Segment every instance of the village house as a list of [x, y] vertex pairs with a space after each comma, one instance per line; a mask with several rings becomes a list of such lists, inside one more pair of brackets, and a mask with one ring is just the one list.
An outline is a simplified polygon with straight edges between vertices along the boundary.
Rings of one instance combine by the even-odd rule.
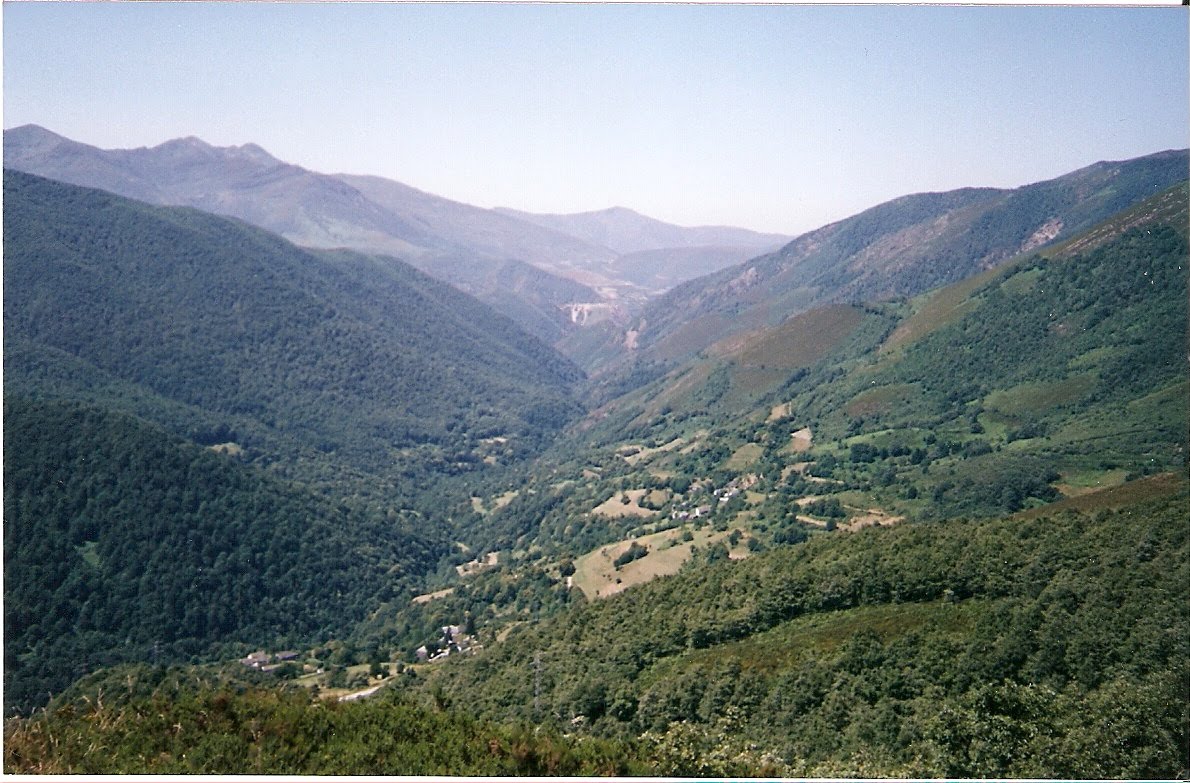
[[448, 657], [453, 653], [468, 654], [473, 652], [482, 646], [475, 644], [473, 637], [463, 632], [462, 626], [457, 625], [441, 626], [441, 635], [436, 644], [436, 650], [432, 655], [428, 645], [422, 645], [415, 650], [415, 656], [418, 662], [435, 662]]
[[259, 650], [248, 655], [239, 661], [245, 666], [265, 672], [274, 671], [286, 662], [294, 661], [298, 659], [300, 655], [299, 651], [287, 650], [272, 654], [263, 650]]
[[259, 650], [250, 654], [241, 660], [242, 664], [251, 668], [259, 669], [270, 662], [273, 656], [263, 650]]

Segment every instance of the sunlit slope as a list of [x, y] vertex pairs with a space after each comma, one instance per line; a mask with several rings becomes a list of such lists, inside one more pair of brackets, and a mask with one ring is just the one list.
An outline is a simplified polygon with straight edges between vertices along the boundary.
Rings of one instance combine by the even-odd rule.
[[[835, 305], [808, 311], [773, 327], [719, 341], [694, 358], [627, 393], [612, 397], [582, 422], [593, 442], [665, 444], [677, 437], [718, 445], [728, 455], [752, 443], [752, 468], [768, 476], [787, 474], [792, 464], [819, 463], [819, 473], [860, 494], [849, 500], [905, 514], [992, 513], [1120, 482], [1128, 475], [1172, 469], [1183, 463], [1187, 422], [1185, 349], [1187, 271], [1186, 186], [1167, 191], [1045, 252], [1024, 254], [998, 268], [905, 302], [863, 306]], [[652, 454], [638, 469], [664, 473], [685, 470], [681, 452]], [[813, 433], [800, 448], [791, 446], [791, 435]]]
[[1056, 179], [1008, 191], [980, 188], [905, 196], [799, 237], [781, 250], [678, 287], [650, 305], [628, 329], [629, 341], [622, 331], [611, 342], [635, 347], [629, 352], [642, 359], [667, 362], [684, 358], [730, 334], [775, 325], [794, 313], [828, 302], [872, 301], [909, 296], [968, 277], [1020, 254], [1069, 238], [1186, 178], [1187, 151], [1169, 151], [1127, 161], [1099, 163]]

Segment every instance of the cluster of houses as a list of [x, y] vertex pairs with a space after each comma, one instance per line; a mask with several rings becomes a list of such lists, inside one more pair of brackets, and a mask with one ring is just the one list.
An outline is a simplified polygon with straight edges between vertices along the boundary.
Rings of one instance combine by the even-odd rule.
[[471, 635], [464, 632], [459, 625], [449, 625], [441, 627], [441, 635], [433, 651], [426, 645], [420, 646], [415, 652], [418, 662], [436, 662], [444, 659], [453, 654], [471, 654], [482, 648]]
[[711, 506], [707, 505], [697, 506], [692, 509], [676, 508], [671, 511], [671, 519], [676, 520], [698, 519], [709, 514], [711, 510]]
[[251, 653], [240, 661], [243, 665], [264, 672], [270, 672], [275, 671], [287, 663], [298, 660], [300, 654], [296, 651], [286, 650], [271, 654], [263, 650]]
[[[753, 474], [734, 478], [722, 487], [717, 488], [712, 491], [717, 503], [723, 503], [728, 501], [756, 484], [763, 477]], [[691, 508], [692, 502], [687, 502], [673, 509], [670, 515], [672, 520], [685, 520], [698, 519], [708, 515], [712, 512], [713, 506], [709, 504], [695, 505]], [[694, 495], [706, 490], [704, 485], [692, 485], [689, 495]]]

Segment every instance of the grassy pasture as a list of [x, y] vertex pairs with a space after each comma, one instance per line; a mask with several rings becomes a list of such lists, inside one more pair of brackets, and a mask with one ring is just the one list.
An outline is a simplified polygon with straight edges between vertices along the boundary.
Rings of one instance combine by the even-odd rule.
[[1060, 510], [1073, 510], [1085, 512], [1122, 508], [1148, 500], [1179, 495], [1186, 496], [1190, 486], [1184, 476], [1171, 472], [1148, 477], [1125, 483], [1121, 485], [1064, 499], [1043, 507], [1024, 510], [1014, 516], [1023, 519], [1031, 519], [1049, 515]]
[[1125, 482], [1128, 472], [1123, 469], [1102, 470], [1084, 469], [1068, 469], [1062, 472], [1062, 480], [1054, 485], [1065, 497], [1070, 497], [1088, 494], [1100, 490], [1121, 485]]
[[[616, 494], [591, 510], [590, 513], [612, 518], [618, 518], [631, 516], [645, 518], [655, 516], [658, 511], [640, 506], [640, 501], [649, 494], [651, 490], [641, 489], [635, 489]], [[625, 495], [629, 502], [622, 502]]]
[[985, 398], [985, 405], [989, 408], [1010, 415], [1045, 412], [1059, 406], [1077, 401], [1095, 388], [1099, 380], [1095, 374], [1089, 373], [1068, 378], [1058, 381], [1024, 383], [1008, 389], [994, 391]]
[[880, 352], [885, 358], [891, 358], [901, 349], [974, 310], [979, 300], [971, 299], [971, 295], [995, 276], [997, 270], [990, 270], [958, 283], [920, 296], [914, 300], [915, 312], [892, 332], [881, 347]]
[[866, 390], [856, 395], [844, 408], [846, 414], [853, 417], [866, 416], [887, 411], [896, 406], [907, 405], [911, 403], [916, 395], [920, 393], [916, 384], [890, 384]]
[[862, 321], [863, 311], [850, 305], [833, 305], [792, 316], [774, 329], [726, 339], [711, 347], [709, 351], [712, 355], [729, 356], [742, 366], [791, 370], [813, 364], [843, 342]]
[[709, 343], [713, 342], [716, 336], [730, 330], [732, 325], [728, 319], [717, 314], [710, 314], [685, 324], [654, 345], [652, 352], [660, 360], [676, 360], [699, 350]]
[[1042, 276], [1041, 270], [1036, 268], [1019, 272], [1011, 276], [1001, 284], [1001, 288], [1004, 292], [1013, 295], [1022, 294], [1031, 291]]
[[792, 415], [792, 403], [782, 403], [771, 407], [766, 423], [771, 423]]
[[756, 443], [746, 443], [738, 448], [728, 459], [724, 466], [728, 470], [741, 471], [754, 464], [763, 456], [763, 446]]
[[[727, 539], [729, 532], [701, 529], [692, 531], [693, 539], [687, 542], [681, 540], [684, 529], [675, 528], [606, 545], [576, 559], [572, 584], [580, 589], [588, 599], [603, 598], [661, 576], [675, 574], [691, 556], [694, 547], [704, 548], [709, 545]], [[623, 566], [618, 571], [614, 566], [615, 559], [629, 549], [633, 541], [649, 549], [648, 554]], [[732, 551], [737, 557], [743, 554]]]
[[1086, 352], [1068, 361], [1068, 367], [1073, 370], [1094, 368], [1124, 353], [1125, 349], [1120, 346], [1102, 346]]
[[618, 450], [629, 465], [635, 466], [639, 463], [647, 460], [657, 454], [675, 450], [687, 443], [682, 437], [676, 437], [670, 441], [660, 446], [651, 448], [643, 446], [634, 445], [622, 447]]
[[812, 431], [808, 426], [791, 433], [790, 443], [782, 450], [787, 453], [799, 453], [809, 451], [813, 444], [813, 435]]

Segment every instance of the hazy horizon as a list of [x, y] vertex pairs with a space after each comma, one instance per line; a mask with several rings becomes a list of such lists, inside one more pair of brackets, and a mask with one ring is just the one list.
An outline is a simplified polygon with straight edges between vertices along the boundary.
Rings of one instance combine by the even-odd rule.
[[1174, 8], [858, 7], [562, 5], [5, 4], [4, 127], [32, 124], [101, 148], [135, 148], [193, 135], [215, 146], [259, 145], [279, 159], [319, 172], [378, 175], [466, 204], [550, 213], [586, 212], [621, 206], [679, 225], [728, 225], [795, 235], [904, 194], [972, 186], [1013, 187], [1050, 178], [1102, 160], [1119, 160], [1187, 146], [1190, 98], [1185, 14]]

